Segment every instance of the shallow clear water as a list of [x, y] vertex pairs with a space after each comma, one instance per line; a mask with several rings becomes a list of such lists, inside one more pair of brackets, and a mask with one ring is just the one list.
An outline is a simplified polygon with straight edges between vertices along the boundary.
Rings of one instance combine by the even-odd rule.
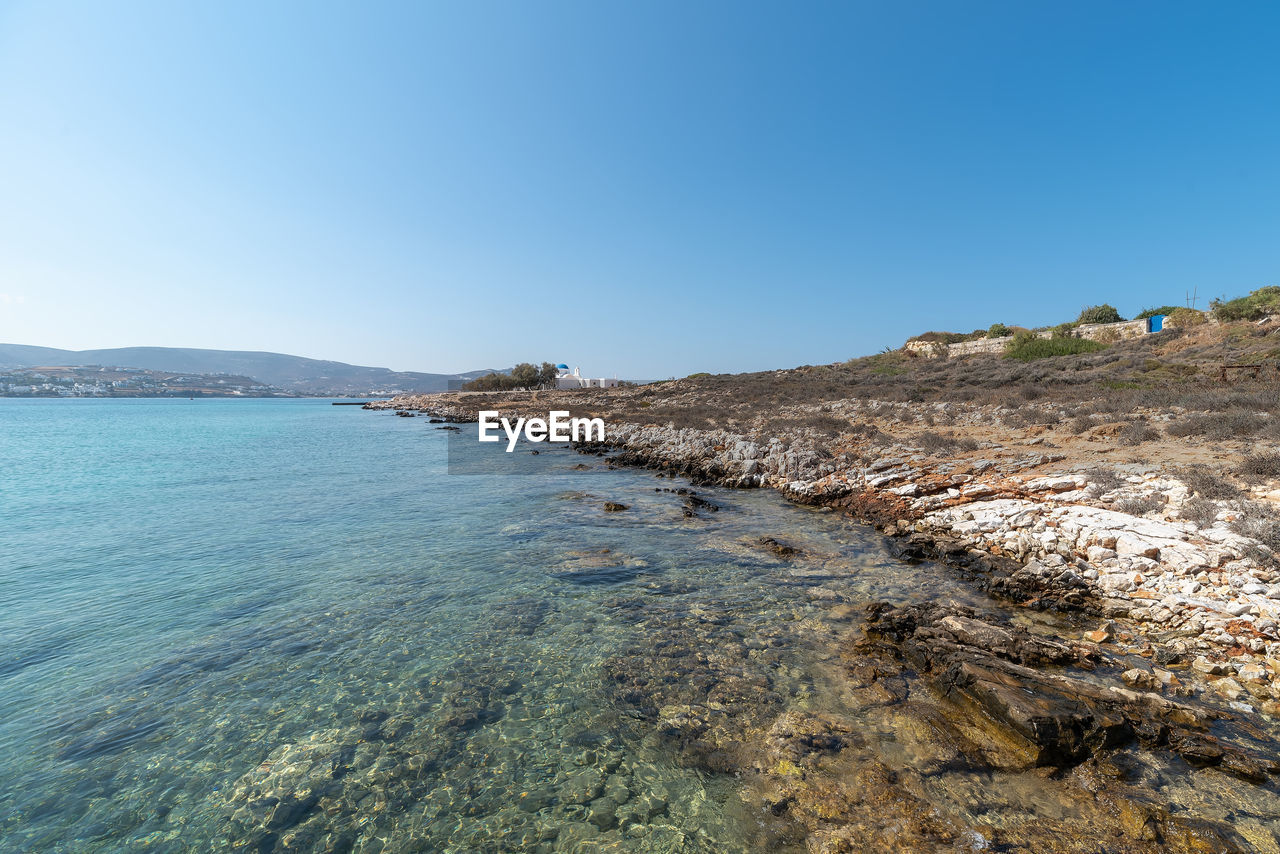
[[[723, 508], [685, 519], [676, 481], [631, 469], [580, 475], [571, 466], [602, 461], [542, 446], [536, 476], [453, 476], [446, 473], [446, 433], [425, 421], [312, 401], [200, 400], [0, 401], [0, 851], [695, 851], [804, 850], [799, 838], [774, 836], [746, 780], [684, 757], [661, 737], [662, 723], [682, 708], [638, 714], [648, 701], [628, 685], [705, 680], [702, 706], [741, 715], [744, 733], [789, 710], [838, 713], [861, 731], [867, 745], [843, 761], [938, 770], [919, 779], [922, 793], [968, 826], [993, 827], [1074, 812], [1077, 802], [1033, 773], [1004, 778], [944, 760], [928, 722], [853, 695], [840, 679], [832, 657], [858, 603], [871, 599], [976, 598], [946, 569], [891, 560], [875, 533], [829, 514], [787, 504], [771, 493], [698, 490]], [[1168, 795], [1222, 816], [1266, 816], [1276, 803], [1182, 778], [1173, 768]], [[804, 557], [785, 561], [758, 546], [765, 534], [803, 548]], [[605, 500], [629, 505], [623, 513], [604, 512]]]
[[[614, 613], [619, 592], [727, 609], [740, 631], [761, 620], [801, 618], [821, 608], [785, 565], [744, 543], [802, 525], [819, 550], [864, 562], [887, 561], [864, 532], [762, 494], [718, 494], [725, 509], [702, 520], [683, 519], [678, 496], [653, 490], [674, 483], [632, 470], [591, 478], [566, 471], [583, 458], [564, 452], [544, 452], [545, 476], [459, 477], [445, 474], [445, 437], [422, 419], [403, 419], [315, 401], [26, 401], [0, 400], [0, 552], [6, 565], [0, 597], [0, 848], [7, 850], [199, 850], [234, 840], [275, 843], [299, 824], [255, 802], [294, 785], [262, 771], [291, 750], [351, 767], [302, 824], [317, 838], [284, 841], [339, 848], [382, 840], [386, 850], [495, 850], [599, 836], [605, 820], [582, 820], [589, 805], [564, 804], [565, 780], [585, 768], [623, 786], [669, 850], [732, 850], [743, 836], [723, 806], [733, 800], [732, 783], [684, 770], [630, 738], [601, 691], [601, 661], [643, 638], [634, 622]], [[626, 513], [604, 513], [604, 499], [630, 504]], [[809, 691], [799, 671], [789, 690]]]

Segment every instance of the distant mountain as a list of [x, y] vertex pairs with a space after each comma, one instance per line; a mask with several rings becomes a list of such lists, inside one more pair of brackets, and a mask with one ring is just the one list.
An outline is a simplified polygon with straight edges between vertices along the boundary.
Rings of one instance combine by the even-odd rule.
[[397, 391], [426, 393], [447, 390], [451, 381], [461, 382], [489, 373], [489, 369], [457, 374], [405, 372], [267, 352], [154, 347], [137, 347], [75, 351], [33, 346], [0, 343], [0, 368], [95, 365], [202, 374], [229, 374], [251, 378], [292, 393], [320, 395], [364, 395]]

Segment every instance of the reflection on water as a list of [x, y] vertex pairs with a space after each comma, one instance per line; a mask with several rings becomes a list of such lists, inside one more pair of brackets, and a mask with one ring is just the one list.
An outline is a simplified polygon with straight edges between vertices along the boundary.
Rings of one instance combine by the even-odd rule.
[[[444, 439], [423, 422], [303, 402], [201, 402], [202, 408], [108, 404], [56, 407], [0, 408], [24, 495], [4, 497], [3, 518], [21, 518], [0, 540], [19, 568], [0, 599], [4, 652], [0, 654], [0, 754], [8, 780], [0, 799], [0, 849], [27, 851], [806, 851], [806, 834], [778, 803], [821, 812], [820, 786], [831, 803], [864, 803], [873, 836], [898, 823], [931, 822], [953, 828], [954, 850], [979, 850], [993, 834], [1040, 820], [1093, 818], [1077, 786], [1033, 772], [1001, 773], [958, 754], [955, 716], [921, 692], [908, 704], [850, 684], [839, 664], [839, 648], [866, 600], [977, 599], [943, 569], [891, 560], [873, 533], [824, 513], [786, 505], [771, 494], [699, 491], [723, 509], [688, 518], [674, 481], [632, 470], [583, 479], [566, 471], [584, 458], [543, 450], [544, 477], [445, 476]], [[1126, 774], [1215, 816], [1234, 812], [1264, 841], [1275, 831], [1270, 791], [1234, 790], [1144, 755]], [[74, 495], [63, 492], [59, 470], [82, 483]], [[767, 535], [797, 550], [792, 555], [760, 542]], [[157, 456], [179, 467], [139, 465]], [[89, 472], [67, 461], [90, 458]]]

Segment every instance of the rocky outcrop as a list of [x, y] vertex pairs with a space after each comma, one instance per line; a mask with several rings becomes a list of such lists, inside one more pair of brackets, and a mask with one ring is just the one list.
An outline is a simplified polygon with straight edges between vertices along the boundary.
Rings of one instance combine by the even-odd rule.
[[1169, 698], [1158, 691], [1134, 690], [1102, 684], [1081, 674], [1093, 669], [1100, 656], [1096, 646], [1035, 636], [1026, 630], [959, 606], [930, 603], [901, 607], [878, 603], [869, 607], [862, 640], [853, 647], [853, 657], [862, 667], [869, 656], [876, 661], [878, 675], [895, 664], [911, 666], [948, 699], [977, 707], [1008, 736], [1023, 743], [1023, 753], [1033, 765], [1067, 767], [1134, 741], [1149, 749], [1169, 750], [1195, 766], [1213, 765], [1248, 782], [1261, 783], [1280, 769], [1275, 759], [1253, 755], [1210, 734], [1210, 725], [1219, 715]]

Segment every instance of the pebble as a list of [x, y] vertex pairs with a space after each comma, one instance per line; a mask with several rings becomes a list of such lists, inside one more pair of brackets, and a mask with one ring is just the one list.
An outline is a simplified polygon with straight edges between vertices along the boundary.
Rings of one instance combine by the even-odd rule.
[[1228, 677], [1224, 677], [1211, 683], [1215, 691], [1229, 700], [1236, 700], [1245, 693], [1243, 688], [1235, 679]]
[[1203, 656], [1197, 656], [1192, 663], [1192, 668], [1201, 673], [1208, 675], [1221, 675], [1232, 671], [1226, 663], [1212, 661]]

